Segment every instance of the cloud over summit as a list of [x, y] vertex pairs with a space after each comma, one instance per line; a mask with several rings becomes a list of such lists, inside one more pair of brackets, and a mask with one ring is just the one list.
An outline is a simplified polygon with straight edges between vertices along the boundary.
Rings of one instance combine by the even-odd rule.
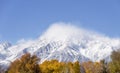
[[70, 38], [78, 38], [82, 37], [80, 38], [86, 37], [90, 37], [88, 36], [93, 37], [98, 37], [99, 38], [100, 37], [105, 38], [109, 38], [105, 36], [96, 32], [94, 32], [90, 30], [89, 30], [79, 27], [73, 25], [75, 24], [69, 23], [59, 22], [61, 23], [55, 23], [50, 26], [45, 32], [45, 33], [42, 35], [48, 39], [55, 40], [64, 40]]

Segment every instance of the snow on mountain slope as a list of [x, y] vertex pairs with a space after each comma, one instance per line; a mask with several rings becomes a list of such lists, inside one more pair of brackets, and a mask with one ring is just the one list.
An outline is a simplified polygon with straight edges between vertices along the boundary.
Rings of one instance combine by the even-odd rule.
[[7, 42], [3, 42], [5, 43], [0, 43], [0, 60], [4, 60], [7, 55], [9, 55], [7, 50], [10, 46], [11, 48], [11, 44]]
[[11, 44], [7, 42], [2, 42], [4, 43], [0, 43], [0, 51], [4, 50], [11, 46]]
[[[41, 62], [45, 61], [46, 60], [57, 59], [60, 61], [77, 61], [77, 60], [81, 62], [90, 60], [93, 61], [99, 61], [103, 59], [109, 59], [109, 57], [111, 53], [113, 50], [117, 50], [120, 46], [120, 39], [110, 38], [96, 33], [91, 31], [80, 28], [73, 26], [70, 25], [72, 24], [60, 23], [55, 23], [41, 36], [37, 39], [33, 40], [29, 40], [19, 43], [15, 45], [3, 48], [1, 48], [3, 45], [2, 46], [0, 45], [0, 64], [8, 64], [12, 61], [13, 61], [18, 58], [22, 56], [23, 54], [28, 52], [32, 54], [36, 54], [37, 56], [41, 58]], [[6, 52], [5, 53], [5, 54], [2, 53]]]

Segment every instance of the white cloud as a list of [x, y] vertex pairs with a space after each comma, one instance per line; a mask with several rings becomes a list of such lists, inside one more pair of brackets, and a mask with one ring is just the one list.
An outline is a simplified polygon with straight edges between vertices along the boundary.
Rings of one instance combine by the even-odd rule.
[[104, 36], [104, 35], [94, 32], [90, 30], [89, 30], [79, 27], [73, 26], [75, 25], [71, 23], [67, 23], [59, 22], [60, 23], [55, 23], [51, 25], [48, 29], [43, 35], [43, 37], [46, 37], [47, 39], [54, 40], [63, 40], [64, 41], [69, 38], [74, 37], [74, 38], [85, 37], [89, 36], [96, 37], [102, 37], [109, 38]]
[[[54, 41], [59, 41], [59, 40], [63, 42], [68, 41], [66, 40], [79, 39], [85, 39], [83, 38], [91, 39], [102, 40], [107, 41], [115, 39], [117, 40], [117, 38], [109, 38], [109, 37], [102, 34], [98, 33], [97, 32], [82, 28], [82, 27], [75, 26], [75, 23], [71, 23], [57, 22], [59, 23], [55, 23], [51, 24], [51, 26], [43, 33], [44, 34], [40, 36], [39, 39], [43, 38], [48, 40], [49, 41], [54, 40], [52, 41], [56, 40]], [[22, 43], [34, 41], [33, 39], [20, 39], [22, 40], [18, 40], [17, 44]], [[36, 40], [38, 40], [37, 38]]]
[[18, 45], [20, 43], [26, 42], [26, 40], [25, 39], [21, 39], [17, 41]]
[[23, 38], [19, 40], [15, 43], [17, 44], [21, 44], [28, 43], [35, 41], [32, 39], [25, 39]]

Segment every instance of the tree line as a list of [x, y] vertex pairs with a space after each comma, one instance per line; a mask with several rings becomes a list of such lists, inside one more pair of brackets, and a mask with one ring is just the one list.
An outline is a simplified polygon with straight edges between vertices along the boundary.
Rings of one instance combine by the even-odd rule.
[[107, 63], [103, 60], [99, 62], [93, 62], [91, 61], [80, 63], [78, 61], [74, 62], [60, 62], [57, 60], [53, 60], [47, 61], [47, 60], [45, 61], [41, 64], [39, 64], [40, 60], [36, 55], [32, 55], [29, 53], [24, 54], [21, 58], [16, 60], [12, 62], [11, 63], [7, 70], [5, 70], [1, 67], [3, 66], [0, 66], [0, 73], [120, 73], [120, 50], [116, 51], [113, 51], [111, 55], [111, 61]]

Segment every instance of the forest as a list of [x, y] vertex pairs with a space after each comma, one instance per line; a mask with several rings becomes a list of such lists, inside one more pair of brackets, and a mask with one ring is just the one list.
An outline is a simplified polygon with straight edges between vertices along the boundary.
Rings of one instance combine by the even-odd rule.
[[75, 62], [60, 62], [57, 60], [51, 60], [47, 61], [47, 60], [42, 63], [40, 63], [40, 59], [35, 55], [32, 55], [29, 53], [24, 54], [20, 59], [16, 59], [15, 61], [11, 62], [10, 66], [6, 69], [3, 69], [1, 65], [0, 68], [0, 73], [120, 73], [120, 50], [116, 51], [113, 51], [110, 57], [111, 57], [111, 61], [109, 62], [105, 62], [105, 60], [101, 60], [100, 62], [94, 62], [90, 61], [84, 62], [81, 63], [77, 61]]

